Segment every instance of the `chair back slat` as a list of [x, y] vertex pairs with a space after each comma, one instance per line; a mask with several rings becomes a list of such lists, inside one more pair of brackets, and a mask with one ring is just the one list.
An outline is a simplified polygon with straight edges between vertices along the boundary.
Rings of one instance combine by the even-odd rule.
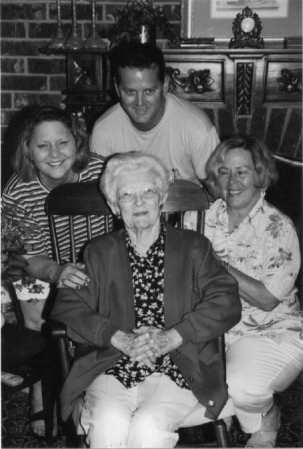
[[167, 199], [162, 208], [162, 215], [165, 221], [179, 228], [184, 228], [184, 218], [187, 211], [196, 211], [196, 231], [202, 234], [204, 233], [204, 222], [205, 210], [209, 207], [208, 195], [202, 187], [192, 182], [185, 180], [177, 180], [170, 185]]
[[81, 220], [81, 236], [82, 240], [87, 241], [91, 240], [93, 236], [93, 225], [92, 226], [93, 217], [100, 216], [104, 216], [104, 231], [108, 233], [111, 229], [112, 219], [112, 213], [98, 187], [97, 181], [85, 183], [69, 183], [61, 185], [52, 190], [46, 199], [45, 206], [45, 211], [49, 218], [50, 231], [54, 258], [59, 263], [63, 263], [59, 242], [58, 233], [60, 216], [68, 218], [69, 241], [60, 242], [61, 246], [69, 245], [70, 261], [75, 263], [78, 258], [76, 227], [75, 223], [82, 215], [83, 223]]
[[69, 217], [69, 229], [70, 243], [71, 259], [73, 263], [76, 263], [76, 249], [75, 244], [76, 246], [75, 239], [74, 224], [73, 217], [71, 214]]
[[106, 215], [105, 218], [105, 229], [106, 233], [108, 233], [110, 229], [110, 226], [109, 215]]
[[88, 241], [89, 240], [93, 239], [92, 238], [92, 229], [91, 216], [87, 215], [89, 216], [84, 217], [86, 218], [87, 232]]
[[48, 215], [48, 219], [50, 230], [51, 241], [52, 245], [53, 255], [57, 263], [60, 264], [62, 263], [58, 247], [57, 240], [57, 235], [56, 230], [55, 219], [54, 215]]

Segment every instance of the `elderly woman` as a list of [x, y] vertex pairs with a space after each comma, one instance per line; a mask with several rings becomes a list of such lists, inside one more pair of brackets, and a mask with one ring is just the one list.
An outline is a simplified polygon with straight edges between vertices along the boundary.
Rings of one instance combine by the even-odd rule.
[[[17, 274], [23, 278], [15, 281], [15, 288], [23, 311], [26, 327], [35, 330], [40, 330], [42, 322], [41, 316], [49, 290], [49, 283], [75, 288], [89, 281], [83, 270], [83, 264], [72, 264], [66, 237], [70, 231], [67, 217], [60, 218], [60, 230], [58, 235], [64, 263], [60, 265], [53, 260], [53, 256], [48, 221], [44, 208], [45, 199], [51, 190], [58, 185], [69, 182], [77, 183], [96, 180], [100, 177], [103, 167], [103, 161], [99, 156], [89, 153], [86, 136], [79, 127], [75, 126], [66, 112], [56, 106], [32, 106], [24, 110], [22, 128], [17, 140], [17, 147], [12, 159], [14, 173], [4, 189], [2, 197], [2, 212], [7, 219], [12, 219], [16, 228], [23, 229], [22, 240], [24, 247], [24, 256], [17, 255], [8, 259], [8, 271], [10, 276]], [[78, 217], [75, 224], [78, 234], [76, 241], [77, 251], [80, 251], [86, 240], [86, 234], [81, 235], [86, 224], [84, 218]], [[104, 217], [94, 217], [92, 228], [93, 235], [102, 233], [105, 228]], [[34, 432], [41, 435], [44, 431], [44, 423], [40, 422], [33, 423]], [[36, 394], [33, 406], [35, 412], [43, 406]], [[31, 275], [32, 281], [24, 281], [24, 275]]]
[[298, 239], [292, 221], [264, 199], [266, 189], [277, 176], [273, 157], [264, 144], [251, 137], [234, 137], [222, 142], [209, 159], [206, 167], [208, 178], [218, 192], [221, 198], [214, 202], [207, 212], [205, 233], [212, 243], [216, 254], [228, 267], [229, 271], [238, 282], [242, 306], [242, 320], [226, 334], [226, 340], [228, 344], [227, 361], [227, 378], [229, 393], [233, 400], [237, 416], [244, 431], [252, 434], [247, 443], [247, 447], [274, 447], [280, 422], [278, 409], [273, 400], [273, 394], [287, 388], [303, 368], [303, 341], [299, 337], [300, 319], [298, 315], [299, 305], [296, 295], [295, 282], [300, 266], [300, 255]]
[[109, 159], [101, 179], [101, 189], [114, 213], [122, 218], [125, 228], [96, 239], [86, 247], [84, 258], [90, 283], [79, 290], [61, 289], [51, 315], [67, 325], [70, 337], [79, 342], [91, 345], [94, 351], [74, 362], [62, 392], [63, 418], [67, 418], [72, 411], [77, 398], [85, 392], [80, 421], [87, 435], [89, 447], [174, 447], [178, 439], [176, 430], [182, 421], [200, 402], [205, 408], [207, 415], [216, 418], [228, 397], [221, 362], [214, 341], [240, 319], [240, 308], [236, 283], [213, 255], [211, 246], [207, 239], [195, 232], [174, 229], [160, 222], [161, 208], [167, 197], [169, 177], [166, 169], [155, 157], [135, 152], [116, 155]]

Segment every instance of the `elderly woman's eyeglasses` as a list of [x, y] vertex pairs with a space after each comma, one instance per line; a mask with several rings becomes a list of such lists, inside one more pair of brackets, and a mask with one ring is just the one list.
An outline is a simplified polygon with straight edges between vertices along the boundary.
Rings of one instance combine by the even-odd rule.
[[126, 204], [130, 204], [135, 202], [139, 198], [142, 200], [151, 200], [155, 199], [155, 197], [159, 195], [157, 189], [153, 188], [147, 188], [140, 192], [125, 192], [118, 194], [118, 200], [123, 203]]

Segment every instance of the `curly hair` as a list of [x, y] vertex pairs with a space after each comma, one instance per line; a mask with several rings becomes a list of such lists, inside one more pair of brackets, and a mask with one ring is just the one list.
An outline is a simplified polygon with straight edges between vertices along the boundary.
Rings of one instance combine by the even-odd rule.
[[265, 190], [278, 179], [278, 173], [276, 167], [275, 161], [272, 154], [268, 148], [263, 142], [252, 136], [244, 136], [238, 135], [229, 138], [219, 143], [214, 151], [210, 156], [206, 164], [206, 174], [208, 182], [213, 186], [214, 190], [218, 187], [218, 171], [224, 161], [225, 155], [231, 150], [238, 148], [248, 151], [251, 155], [258, 181], [255, 187], [260, 188]]
[[73, 168], [74, 172], [79, 172], [87, 166], [89, 158], [88, 142], [86, 133], [80, 126], [76, 126], [69, 115], [63, 110], [56, 106], [42, 105], [34, 105], [24, 108], [23, 114], [24, 120], [22, 124], [20, 135], [17, 142], [17, 146], [12, 158], [12, 165], [14, 170], [23, 181], [30, 181], [36, 176], [36, 168], [31, 159], [29, 144], [35, 129], [38, 125], [44, 122], [60, 122], [69, 130], [75, 139], [76, 149], [76, 157]]
[[126, 174], [130, 172], [142, 171], [147, 172], [153, 175], [156, 187], [160, 195], [161, 201], [163, 201], [168, 191], [170, 181], [169, 178], [169, 172], [155, 156], [146, 154], [136, 151], [131, 151], [124, 153], [116, 153], [107, 160], [104, 171], [100, 180], [100, 188], [115, 214], [119, 214], [119, 208], [117, 198], [117, 186], [119, 177], [122, 173]]

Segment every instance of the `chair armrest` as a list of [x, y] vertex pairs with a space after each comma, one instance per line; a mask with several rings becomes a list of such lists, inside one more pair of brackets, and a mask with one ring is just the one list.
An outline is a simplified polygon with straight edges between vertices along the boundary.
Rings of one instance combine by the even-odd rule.
[[49, 337], [56, 338], [54, 339], [63, 338], [67, 338], [67, 332], [66, 325], [58, 321], [48, 319], [43, 323], [42, 330], [43, 334]]
[[51, 339], [55, 343], [59, 357], [61, 366], [62, 380], [65, 380], [69, 372], [72, 363], [72, 359], [69, 348], [69, 341], [67, 335], [67, 331], [66, 327], [63, 323], [53, 320], [47, 319], [43, 324], [42, 329], [42, 333], [47, 337]]

